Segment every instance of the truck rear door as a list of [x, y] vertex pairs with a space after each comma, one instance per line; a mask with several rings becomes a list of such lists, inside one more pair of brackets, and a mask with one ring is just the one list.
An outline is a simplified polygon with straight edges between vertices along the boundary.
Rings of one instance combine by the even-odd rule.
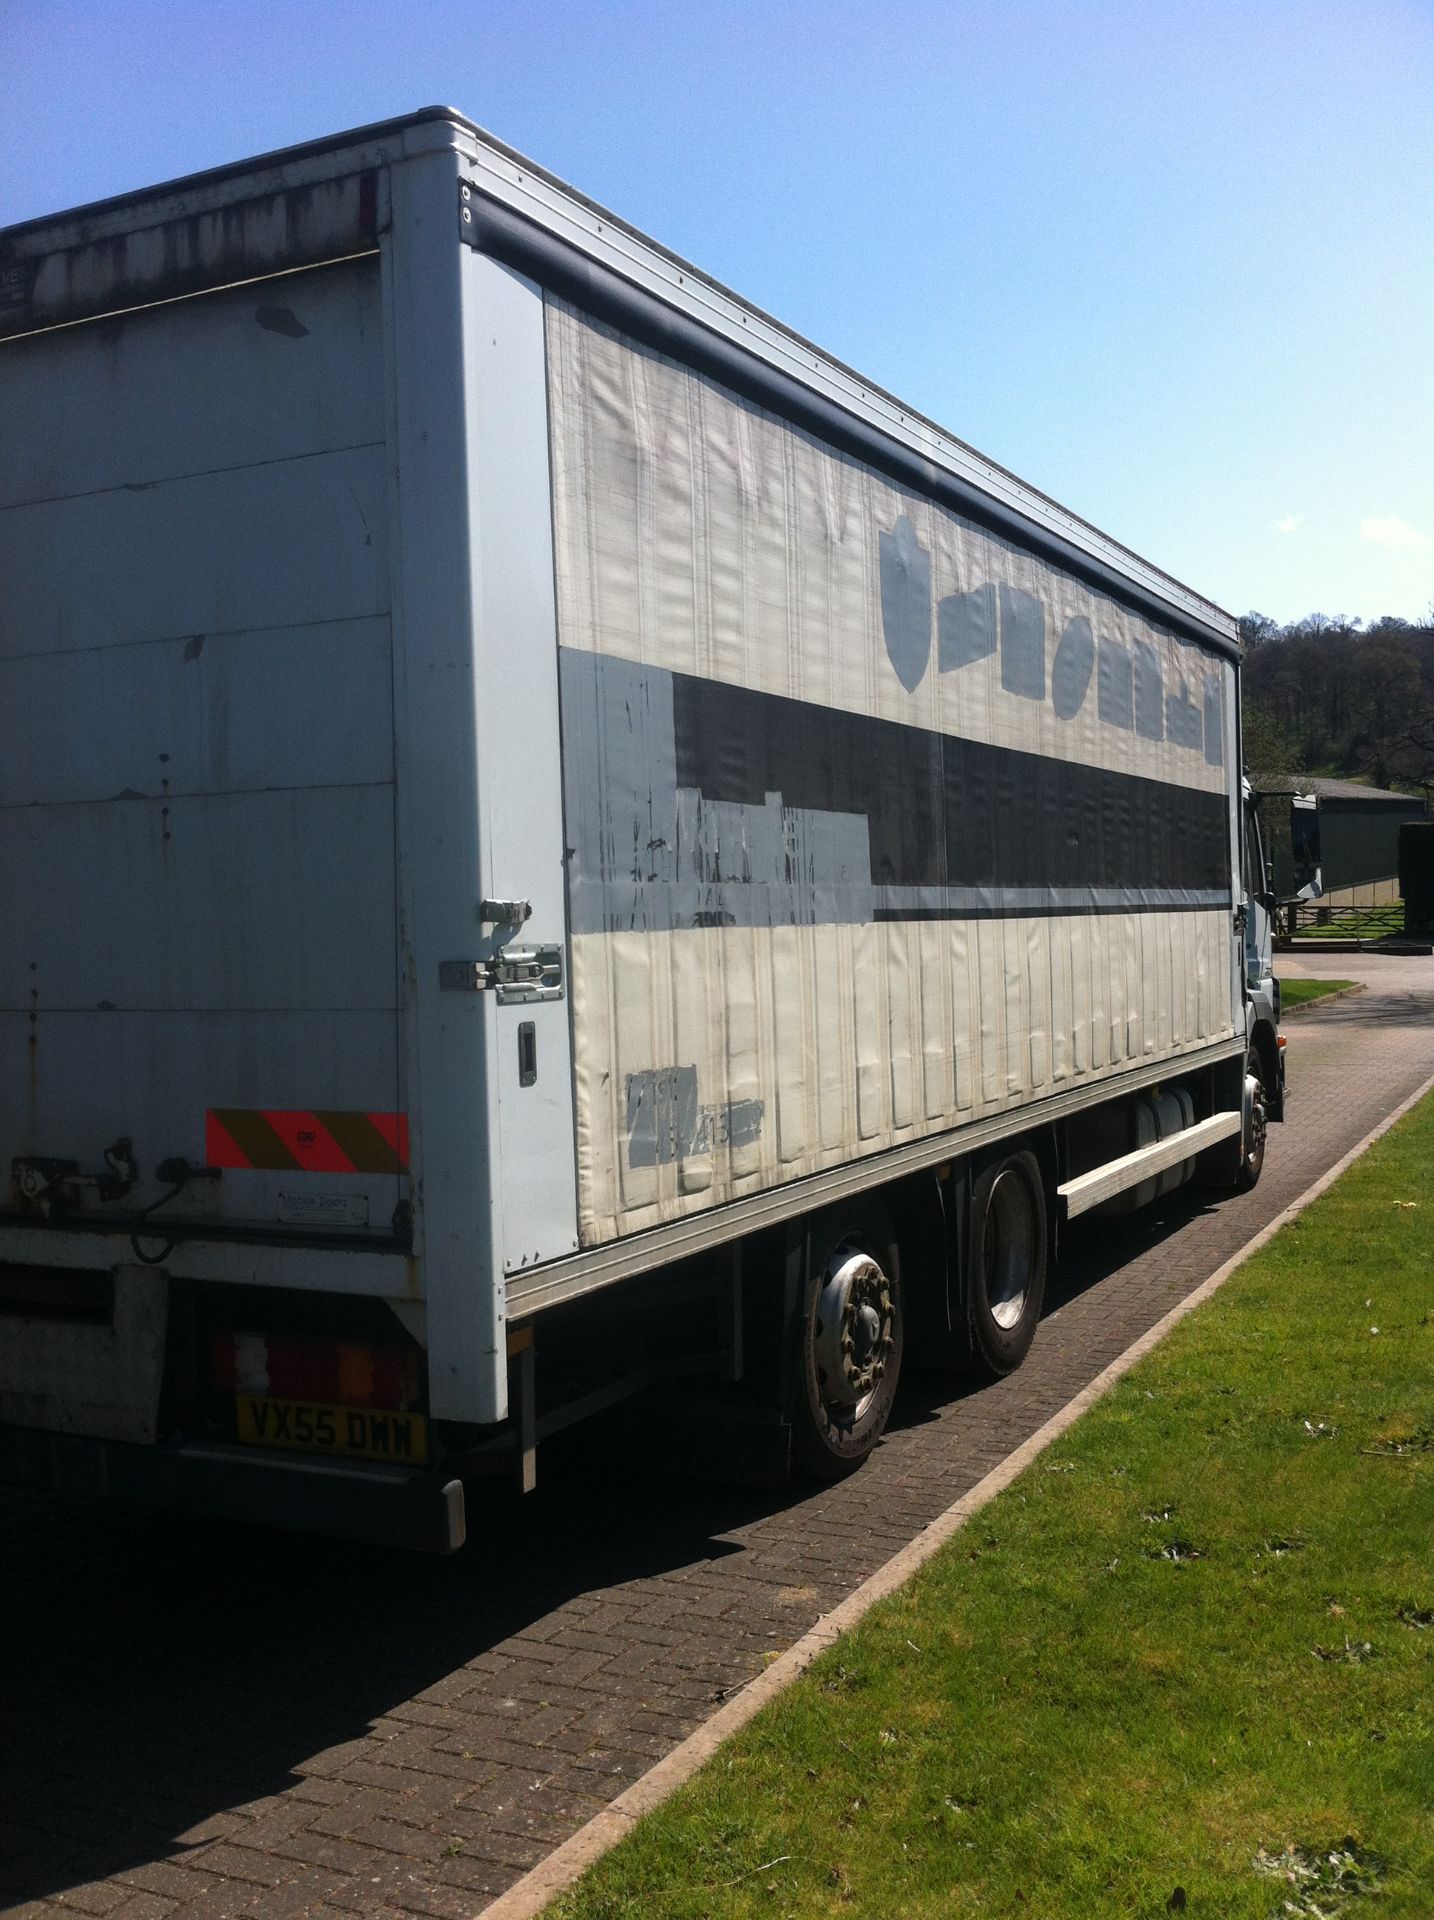
[[405, 1187], [406, 1125], [397, 1028], [393, 733], [385, 399], [378, 258], [373, 255], [0, 342], [0, 399], [8, 451], [0, 481], [0, 887], [8, 922], [0, 958], [0, 1158], [72, 1161], [83, 1178], [103, 1173], [105, 1149], [128, 1139], [141, 1177], [125, 1210], [158, 1196], [157, 1164], [175, 1158], [223, 1170], [172, 1201], [166, 1217], [202, 1216], [224, 1226], [387, 1236]]

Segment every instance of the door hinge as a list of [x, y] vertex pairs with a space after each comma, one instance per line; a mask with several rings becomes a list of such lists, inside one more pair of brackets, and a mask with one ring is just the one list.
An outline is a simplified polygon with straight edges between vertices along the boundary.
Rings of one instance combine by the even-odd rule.
[[477, 251], [480, 245], [477, 218], [477, 194], [471, 183], [462, 180], [459, 187], [459, 236], [462, 241]]
[[442, 990], [473, 992], [495, 992], [500, 1005], [562, 1000], [564, 993], [563, 949], [557, 944], [528, 948], [506, 947], [485, 960], [464, 960], [439, 963], [439, 985]]

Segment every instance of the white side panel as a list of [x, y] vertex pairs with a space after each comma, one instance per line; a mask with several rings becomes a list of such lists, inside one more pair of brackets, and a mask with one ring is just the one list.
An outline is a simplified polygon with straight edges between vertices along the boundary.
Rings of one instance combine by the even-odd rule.
[[[751, 997], [751, 954], [778, 945], [772, 932], [741, 928], [575, 936], [574, 965], [580, 1139], [597, 1144], [581, 1159], [584, 1244], [593, 1244], [673, 1220], [722, 1198], [734, 1199], [977, 1119], [988, 1119], [1048, 1093], [1199, 1051], [1208, 1041], [1198, 1026], [1231, 1031], [1223, 1000], [1230, 917], [1220, 909], [1206, 914], [1146, 915], [1137, 923], [1136, 948], [1148, 940], [1150, 975], [1132, 983], [1123, 917], [941, 924], [912, 966], [910, 926], [802, 928], [809, 964], [762, 974], [760, 996]], [[1112, 1030], [1102, 1061], [1053, 1084], [1032, 1021], [1052, 965], [1088, 942], [1096, 951], [1086, 990], [1109, 1003], [1172, 1004], [1177, 956], [1200, 972], [1209, 988], [1158, 1048], [1137, 1018]], [[837, 1015], [818, 983], [836, 973], [853, 980], [847, 1035], [847, 1126], [833, 1141], [808, 1140], [799, 1152], [784, 1123], [805, 1065], [802, 1029], [833, 1028]], [[935, 1113], [913, 1109], [903, 988], [882, 992], [883, 983], [916, 977], [932, 1032], [958, 1030], [959, 1089]], [[629, 1094], [630, 1083], [672, 1060], [694, 1073], [698, 1152], [684, 1153], [676, 1089], [659, 1108], [655, 1144]], [[684, 982], [725, 981], [728, 1034], [761, 1030], [772, 1037], [763, 1049], [699, 1043]], [[994, 1023], [971, 1016], [964, 957], [973, 945], [995, 942], [1002, 953]], [[583, 1046], [591, 1033], [611, 1034], [611, 1053]], [[625, 1012], [608, 1028], [607, 1009], [613, 1001]], [[675, 1009], [681, 1042], [667, 1010]]]
[[[966, 739], [1214, 792], [1225, 791], [1234, 737], [1225, 726], [1221, 759], [1203, 754], [1205, 702], [1222, 707], [1233, 679], [1232, 663], [1170, 634], [1032, 554], [1013, 546], [681, 365], [550, 299], [548, 316], [561, 645]], [[1159, 731], [1106, 718], [1114, 703], [1139, 704], [1141, 648], [1150, 650]], [[1007, 598], [1014, 614], [1038, 613], [1042, 631], [1031, 646], [1004, 622]], [[1103, 640], [1127, 676], [1125, 693], [1110, 683], [1095, 657]], [[1037, 676], [1038, 698], [1022, 690], [1025, 674]]]
[[548, 321], [571, 916], [581, 1240], [586, 1247], [1084, 1085], [1177, 1060], [1230, 1033], [1228, 797], [1233, 776], [1232, 667], [689, 370], [551, 301]]

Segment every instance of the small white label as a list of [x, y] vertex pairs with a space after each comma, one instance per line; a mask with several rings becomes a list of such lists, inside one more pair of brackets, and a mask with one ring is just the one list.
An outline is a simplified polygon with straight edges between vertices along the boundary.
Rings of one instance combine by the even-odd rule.
[[361, 1193], [280, 1192], [278, 1198], [278, 1216], [281, 1222], [319, 1227], [367, 1227], [369, 1216], [367, 1196]]

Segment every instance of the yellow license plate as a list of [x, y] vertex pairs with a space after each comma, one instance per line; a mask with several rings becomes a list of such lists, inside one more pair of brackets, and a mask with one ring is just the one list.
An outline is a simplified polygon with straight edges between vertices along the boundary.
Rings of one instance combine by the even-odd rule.
[[238, 1438], [243, 1443], [274, 1448], [421, 1466], [428, 1464], [427, 1420], [421, 1415], [263, 1397], [239, 1395], [236, 1401]]

